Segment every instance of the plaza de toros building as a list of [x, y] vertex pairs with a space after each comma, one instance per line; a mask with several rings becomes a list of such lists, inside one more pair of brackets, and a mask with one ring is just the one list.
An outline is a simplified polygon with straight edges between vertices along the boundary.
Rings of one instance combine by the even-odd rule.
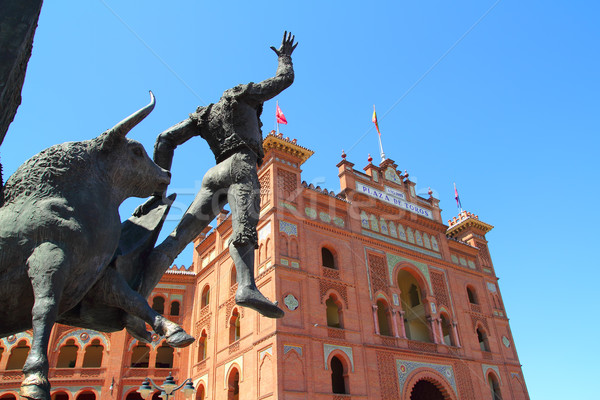
[[[209, 228], [196, 239], [192, 267], [171, 267], [149, 299], [154, 308], [180, 324], [198, 340], [186, 349], [171, 349], [158, 335], [150, 345], [139, 343], [124, 331], [108, 334], [56, 325], [51, 337], [50, 360], [53, 400], [141, 399], [135, 391], [147, 375], [160, 384], [171, 371], [178, 383], [192, 377], [196, 390], [195, 399], [384, 400], [525, 400], [529, 398], [485, 236], [493, 227], [466, 211], [444, 224], [438, 199], [416, 195], [414, 182], [390, 159], [359, 171], [343, 154], [338, 166], [341, 191], [337, 193], [302, 182], [300, 166], [314, 153], [294, 141], [272, 133], [264, 139], [265, 160], [258, 173], [261, 185], [261, 215], [258, 229], [259, 247], [256, 251], [255, 273], [260, 290], [271, 299], [276, 299], [287, 315], [276, 321], [235, 305], [236, 273], [226, 245], [231, 233], [231, 218], [224, 211], [217, 219], [216, 229]], [[27, 332], [0, 340], [0, 400], [16, 399], [22, 375], [20, 371], [30, 345], [31, 335]], [[178, 392], [174, 399], [184, 399]]]

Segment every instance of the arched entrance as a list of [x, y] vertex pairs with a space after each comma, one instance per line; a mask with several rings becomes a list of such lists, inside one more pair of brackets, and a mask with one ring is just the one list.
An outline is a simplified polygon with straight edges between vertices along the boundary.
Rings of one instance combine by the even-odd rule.
[[416, 383], [411, 392], [410, 400], [445, 400], [445, 397], [441, 391], [432, 383], [426, 380], [421, 380]]

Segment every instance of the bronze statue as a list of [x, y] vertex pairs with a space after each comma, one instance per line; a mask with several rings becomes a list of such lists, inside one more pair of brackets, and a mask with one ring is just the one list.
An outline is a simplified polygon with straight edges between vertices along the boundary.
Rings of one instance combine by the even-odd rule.
[[[277, 305], [263, 296], [256, 286], [254, 278], [254, 251], [257, 246], [257, 226], [260, 209], [259, 185], [256, 168], [261, 165], [263, 157], [261, 123], [260, 118], [264, 102], [274, 97], [292, 84], [294, 77], [291, 55], [297, 45], [292, 35], [285, 32], [280, 49], [270, 47], [278, 55], [278, 66], [275, 76], [261, 82], [239, 85], [225, 91], [219, 101], [206, 107], [200, 107], [185, 120], [161, 133], [157, 139], [153, 158], [158, 165], [166, 169], [170, 169], [175, 147], [195, 136], [200, 136], [207, 141], [218, 163], [205, 174], [200, 191], [173, 232], [150, 255], [139, 290], [142, 296], [148, 296], [177, 255], [213, 220], [227, 202], [231, 205], [233, 232], [229, 245], [230, 254], [236, 266], [238, 287], [235, 298], [237, 304], [254, 309], [267, 317], [280, 318], [285, 314]], [[152, 198], [136, 210], [137, 215], [143, 214], [145, 210], [163, 197], [165, 193], [156, 193]]]
[[[77, 309], [84, 298], [90, 299], [93, 303], [117, 308], [150, 324], [156, 332], [166, 337], [169, 344], [176, 347], [188, 346], [194, 339], [173, 323], [151, 309], [146, 300], [133, 290], [117, 269], [109, 266], [119, 243], [121, 223], [117, 207], [128, 197], [145, 197], [158, 190], [164, 190], [170, 182], [170, 173], [152, 162], [140, 143], [126, 138], [126, 134], [153, 110], [155, 103], [151, 94], [151, 103], [94, 139], [53, 146], [30, 158], [6, 181], [4, 202], [0, 208], [0, 304], [0, 338], [33, 328], [33, 342], [23, 370], [25, 376], [21, 386], [21, 396], [31, 399], [50, 400], [50, 385], [48, 381], [48, 340], [54, 323]], [[127, 323], [125, 318], [115, 323], [121, 328]]]

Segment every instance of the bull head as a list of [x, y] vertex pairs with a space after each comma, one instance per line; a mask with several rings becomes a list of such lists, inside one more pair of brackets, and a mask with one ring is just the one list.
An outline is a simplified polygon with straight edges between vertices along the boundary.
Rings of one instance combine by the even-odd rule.
[[154, 109], [155, 103], [155, 98], [151, 90], [149, 91], [151, 99], [149, 104], [136, 112], [127, 117], [118, 123], [112, 128], [108, 130], [101, 135], [102, 141], [102, 148], [104, 149], [112, 147], [117, 141], [124, 139], [128, 132], [145, 118]]

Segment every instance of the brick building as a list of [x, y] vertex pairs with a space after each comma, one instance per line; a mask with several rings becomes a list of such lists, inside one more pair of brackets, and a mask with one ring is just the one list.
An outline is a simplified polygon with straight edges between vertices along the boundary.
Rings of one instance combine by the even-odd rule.
[[[235, 268], [227, 250], [227, 241], [231, 234], [231, 220], [225, 211], [218, 217], [216, 229], [209, 228], [196, 239], [192, 268], [171, 268], [151, 296], [153, 307], [175, 319], [198, 339], [190, 348], [172, 351], [157, 336], [151, 346], [142, 345], [123, 332], [108, 335], [60, 326], [54, 330], [52, 339], [51, 378], [55, 400], [140, 399], [134, 391], [147, 374], [161, 382], [171, 370], [179, 383], [191, 376], [197, 389], [195, 399], [328, 399], [415, 399], [430, 400], [529, 399], [485, 236], [493, 227], [467, 211], [443, 224], [438, 199], [419, 197], [407, 173], [400, 173], [393, 160], [368, 165], [360, 172], [343, 156], [338, 166], [341, 191], [336, 193], [302, 182], [300, 166], [314, 153], [289, 139], [271, 133], [264, 139], [265, 161], [258, 173], [261, 185], [261, 213], [256, 264], [257, 285], [268, 298], [277, 299], [287, 315], [276, 321], [235, 305]], [[0, 400], [10, 399], [7, 388], [17, 388], [21, 375], [13, 354], [26, 353], [29, 337], [26, 333], [0, 340], [0, 390], [5, 391]], [[97, 354], [105, 354], [100, 363]]]

